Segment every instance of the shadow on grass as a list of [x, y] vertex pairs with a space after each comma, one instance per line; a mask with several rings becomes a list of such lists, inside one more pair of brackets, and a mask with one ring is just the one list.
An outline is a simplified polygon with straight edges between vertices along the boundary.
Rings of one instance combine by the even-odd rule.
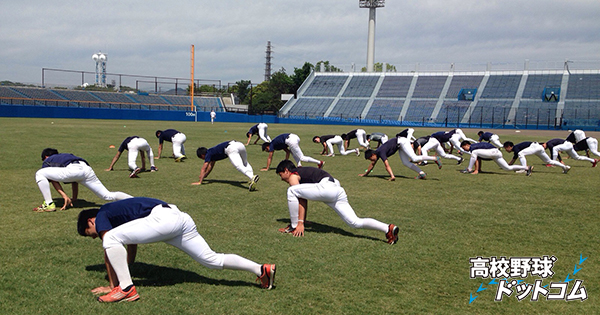
[[[137, 262], [129, 266], [130, 272], [136, 286], [160, 287], [165, 286], [170, 286], [181, 283], [200, 283], [214, 285], [219, 285], [235, 287], [248, 286], [259, 286], [261, 284], [244, 281], [235, 281], [219, 279], [214, 279], [205, 277], [193, 272], [175, 268], [159, 266], [151, 264]], [[104, 264], [86, 266], [86, 271], [106, 272], [106, 268]], [[240, 275], [245, 275], [248, 273], [240, 273]], [[108, 275], [106, 279], [108, 282]]]
[[203, 182], [203, 186], [206, 182], [206, 184], [219, 183], [228, 184], [232, 186], [239, 187], [243, 188], [247, 190], [248, 189], [247, 182], [248, 181], [235, 181], [227, 180], [209, 179], [204, 179]]
[[[340, 228], [334, 227], [328, 225], [317, 223], [313, 221], [305, 221], [305, 232], [313, 233], [311, 232], [320, 233], [335, 233], [344, 236], [358, 238], [367, 239], [375, 241], [386, 241], [381, 239], [368, 236], [354, 234]], [[277, 219], [278, 222], [281, 222], [286, 224], [290, 224], [290, 219]]]
[[[103, 204], [98, 204], [94, 202], [87, 201], [83, 199], [79, 199], [75, 201], [73, 201], [73, 206], [66, 209], [68, 210], [74, 208], [82, 208], [95, 207], [99, 207]], [[64, 199], [60, 198], [55, 198], [53, 199], [57, 207], [60, 208], [64, 205]]]

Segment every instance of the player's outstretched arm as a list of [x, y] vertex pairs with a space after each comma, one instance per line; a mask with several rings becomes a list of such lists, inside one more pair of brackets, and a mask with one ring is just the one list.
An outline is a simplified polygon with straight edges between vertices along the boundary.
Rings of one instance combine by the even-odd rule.
[[157, 156], [153, 157], [156, 159], [160, 159], [162, 153], [163, 145], [161, 142], [158, 147], [158, 151]]
[[272, 159], [274, 151], [270, 151], [272, 152], [269, 152], [269, 155], [267, 161], [267, 165], [265, 168], [259, 169], [262, 171], [268, 171], [272, 162]]
[[362, 177], [363, 177], [368, 175], [372, 170], [377, 162], [377, 160], [374, 161], [373, 160], [365, 171], [366, 172], [358, 175]]
[[67, 209], [68, 206], [73, 206], [72, 200], [67, 195], [64, 191], [60, 183], [55, 181], [51, 181], [52, 184], [56, 191], [62, 196], [64, 200], [64, 204], [62, 208], [59, 210], [63, 210]]
[[192, 185], [201, 185], [203, 181], [203, 179], [207, 177], [210, 173], [211, 172], [214, 161], [212, 162], [204, 162], [203, 166], [202, 166], [200, 175], [199, 177], [199, 181], [197, 182], [192, 183]]
[[389, 164], [388, 160], [384, 160], [386, 161], [383, 161], [387, 172], [389, 173], [390, 177], [389, 181], [394, 181], [395, 179], [395, 177], [392, 170], [391, 166]]
[[105, 170], [107, 171], [112, 171], [113, 169], [113, 167], [120, 157], [121, 153], [122, 152], [117, 151], [116, 155], [114, 156], [110, 165], [108, 169]]

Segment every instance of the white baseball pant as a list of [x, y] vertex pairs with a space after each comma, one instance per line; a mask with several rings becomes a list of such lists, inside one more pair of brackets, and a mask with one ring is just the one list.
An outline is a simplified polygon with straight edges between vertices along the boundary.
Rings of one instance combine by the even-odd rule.
[[545, 164], [549, 164], [563, 168], [563, 170], [567, 170], [569, 167], [557, 161], [550, 159], [548, 155], [546, 154], [543, 146], [536, 142], [533, 142], [530, 146], [522, 150], [518, 153], [518, 157], [520, 161], [521, 165], [527, 166], [527, 161], [525, 156], [534, 154], [538, 156]]
[[272, 141], [268, 134], [267, 135], [268, 125], [265, 123], [259, 123], [257, 126], [258, 130], [258, 134], [262, 141], [266, 142], [270, 142]]
[[321, 162], [311, 157], [305, 156], [300, 148], [299, 144], [300, 142], [300, 138], [295, 134], [289, 134], [288, 138], [285, 141], [285, 142], [289, 149], [297, 165], [300, 166], [301, 162], [309, 162], [313, 163], [318, 164]]
[[128, 144], [128, 168], [132, 171], [138, 168], [136, 162], [139, 151], [145, 151], [148, 158], [151, 166], [155, 166], [154, 161], [154, 157], [153, 152], [149, 144], [145, 139], [141, 138], [133, 138]]
[[348, 226], [355, 228], [359, 228], [377, 230], [387, 233], [389, 225], [371, 218], [359, 218], [349, 204], [345, 190], [340, 185], [338, 180], [331, 181], [329, 178], [324, 178], [319, 183], [311, 184], [301, 184], [290, 186], [287, 191], [288, 206], [292, 228], [296, 227], [298, 223], [299, 198], [315, 201], [322, 201], [336, 212]]
[[422, 146], [421, 151], [422, 155], [427, 156], [427, 151], [433, 149], [437, 154], [439, 156], [446, 159], [453, 159], [459, 162], [461, 158], [457, 156], [449, 154], [446, 153], [439, 142], [436, 138], [430, 137], [428, 141], [425, 145]]
[[247, 159], [247, 153], [245, 145], [243, 143], [236, 141], [231, 141], [225, 149], [225, 153], [229, 158], [230, 161], [235, 168], [250, 179], [252, 179], [254, 175], [252, 167]]
[[566, 141], [565, 142], [559, 145], [553, 147], [552, 152], [552, 159], [554, 160], [558, 160], [558, 154], [561, 152], [565, 152], [572, 158], [576, 160], [585, 161], [587, 161], [593, 163], [595, 159], [587, 158], [589, 157], [579, 155], [575, 150], [574, 150], [572, 142]]
[[343, 144], [343, 140], [340, 136], [336, 136], [326, 141], [326, 144], [328, 148], [330, 156], [334, 154], [333, 145], [337, 146], [340, 153], [340, 154], [345, 155], [346, 155], [358, 152], [358, 148], [350, 150], [345, 150]]
[[173, 136], [171, 140], [172, 140], [173, 148], [173, 153], [175, 158], [178, 158], [185, 154], [184, 142], [185, 143], [186, 142], [186, 138], [185, 134], [181, 133], [178, 133]]
[[80, 160], [79, 162], [74, 162], [64, 167], [47, 167], [39, 169], [35, 175], [36, 182], [47, 205], [53, 202], [49, 181], [49, 180], [67, 183], [72, 182], [76, 182], [87, 188], [100, 198], [109, 201], [115, 201], [133, 197], [132, 196], [122, 192], [110, 192], [100, 181], [97, 177], [92, 168]]
[[503, 169], [509, 171], [527, 170], [529, 167], [522, 165], [509, 165], [504, 159], [502, 154], [499, 149], [478, 149], [471, 152], [471, 156], [468, 168], [468, 170], [473, 170], [474, 165], [478, 157], [495, 160], [493, 161]]
[[157, 242], [164, 242], [180, 249], [205, 267], [212, 269], [233, 269], [250, 271], [259, 276], [261, 272], [261, 265], [235, 254], [226, 254], [214, 252], [198, 232], [194, 220], [186, 213], [182, 212], [174, 205], [170, 204], [168, 208], [158, 204], [148, 216], [125, 223], [106, 232], [103, 238], [103, 247], [119, 281], [120, 288], [125, 288], [133, 283], [132, 282], [127, 263], [127, 252], [124, 245], [135, 244], [145, 244]]
[[359, 142], [359, 145], [365, 148], [368, 148], [368, 144], [369, 146], [367, 139], [366, 131], [362, 129], [357, 129], [356, 132], [357, 141]]

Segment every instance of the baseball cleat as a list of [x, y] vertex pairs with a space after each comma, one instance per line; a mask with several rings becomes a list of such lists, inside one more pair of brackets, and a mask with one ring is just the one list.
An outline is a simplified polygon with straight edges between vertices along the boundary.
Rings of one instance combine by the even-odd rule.
[[463, 157], [459, 157], [461, 158], [457, 161], [457, 165], [463, 164], [461, 163], [464, 161]]
[[51, 212], [56, 211], [56, 207], [54, 202], [49, 203], [51, 204], [46, 204], [45, 200], [40, 206], [33, 209], [33, 211], [38, 212]]
[[438, 166], [438, 169], [441, 169], [442, 168], [442, 164], [440, 156], [436, 156], [436, 158], [435, 162]]
[[318, 164], [318, 168], [321, 169], [322, 169], [323, 166], [325, 162], [324, 161], [320, 161]]
[[292, 233], [295, 229], [294, 227], [293, 229], [291, 225], [286, 226], [288, 227], [278, 229], [278, 231], [285, 234], [290, 233]]
[[356, 155], [359, 156], [360, 156], [360, 152], [359, 148], [356, 148], [355, 151], [356, 151]]
[[388, 227], [388, 232], [386, 233], [387, 243], [391, 245], [395, 244], [397, 242], [398, 238], [399, 228], [393, 224], [390, 224]]
[[157, 169], [156, 166], [151, 166], [151, 172], [155, 172], [159, 169]]
[[594, 162], [592, 162], [592, 168], [596, 167], [597, 164], [600, 160], [598, 159], [594, 159]]
[[533, 168], [533, 166], [529, 166], [529, 168], [527, 170], [526, 176], [531, 176]]
[[571, 168], [570, 166], [566, 166], [563, 171], [564, 174], [567, 174]]
[[263, 264], [261, 268], [262, 273], [261, 274], [256, 280], [261, 282], [260, 286], [265, 289], [270, 290], [273, 286], [274, 279], [276, 271], [276, 267], [275, 264]]
[[186, 156], [184, 155], [181, 156], [175, 159], [175, 162], [180, 162], [184, 160], [185, 158], [186, 160]]
[[129, 178], [136, 178], [139, 176], [137, 176], [141, 171], [141, 169], [140, 168], [136, 168], [129, 176]]
[[136, 290], [135, 286], [132, 285], [127, 288], [130, 290], [121, 290], [120, 286], [116, 286], [111, 292], [103, 296], [97, 298], [99, 302], [107, 303], [116, 302], [130, 301], [135, 301], [140, 298]]
[[420, 173], [419, 175], [414, 178], [417, 179], [424, 179], [422, 180], [426, 179], [426, 173]]
[[249, 191], [253, 191], [257, 189], [256, 188], [255, 186], [259, 179], [259, 177], [258, 175], [254, 175], [251, 180], [249, 186]]

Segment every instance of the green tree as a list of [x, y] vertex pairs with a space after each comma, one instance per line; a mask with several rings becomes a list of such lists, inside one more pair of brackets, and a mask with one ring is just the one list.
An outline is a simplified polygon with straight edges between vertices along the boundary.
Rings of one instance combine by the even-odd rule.
[[[378, 62], [374, 64], [374, 72], [384, 72], [382, 71], [383, 67], [383, 64]], [[386, 72], [396, 72], [396, 68], [395, 66], [390, 64], [386, 64]], [[361, 70], [361, 72], [366, 72], [367, 70], [367, 68], [366, 67], [362, 67]]]
[[313, 71], [314, 67], [311, 63], [307, 62], [306, 61], [302, 67], [303, 68], [294, 68], [294, 73], [291, 77], [292, 83], [293, 84], [292, 89], [294, 93], [298, 90], [303, 83], [310, 74]]
[[248, 99], [251, 87], [250, 88], [251, 82], [250, 80], [241, 80], [236, 82], [234, 86], [235, 94], [236, 92], [241, 104], [249, 104], [249, 99]]
[[280, 70], [272, 74], [269, 81], [265, 81], [253, 88], [252, 92], [252, 104], [251, 113], [255, 113], [265, 111], [271, 111], [278, 112], [285, 102], [281, 100], [281, 94], [293, 94], [293, 81], [286, 73], [284, 68], [281, 68]]
[[315, 68], [316, 69], [319, 71], [322, 63], [324, 66], [325, 72], [342, 72], [342, 70], [332, 65], [331, 65], [329, 61], [320, 61], [316, 63]]

